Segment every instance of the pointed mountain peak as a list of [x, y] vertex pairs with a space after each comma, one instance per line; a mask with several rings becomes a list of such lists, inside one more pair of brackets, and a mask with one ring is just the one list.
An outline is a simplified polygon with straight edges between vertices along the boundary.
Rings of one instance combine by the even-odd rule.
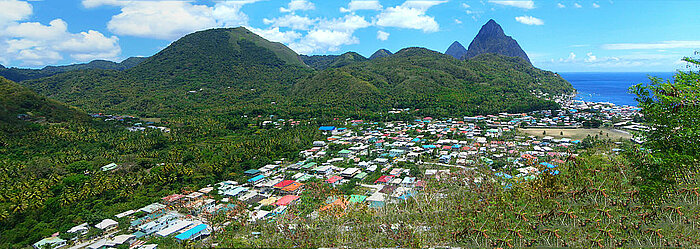
[[513, 38], [505, 34], [501, 26], [492, 19], [482, 26], [482, 27], [475, 38], [470, 44], [466, 54], [465, 58], [468, 59], [481, 54], [488, 53], [492, 53], [506, 56], [523, 58], [525, 60], [530, 63], [529, 59], [527, 55]]
[[392, 55], [393, 53], [386, 49], [379, 49], [368, 58], [371, 60], [386, 57]]
[[457, 59], [463, 59], [463, 58], [467, 53], [467, 48], [466, 50], [462, 44], [457, 41], [454, 41], [445, 52], [446, 55], [449, 55]]

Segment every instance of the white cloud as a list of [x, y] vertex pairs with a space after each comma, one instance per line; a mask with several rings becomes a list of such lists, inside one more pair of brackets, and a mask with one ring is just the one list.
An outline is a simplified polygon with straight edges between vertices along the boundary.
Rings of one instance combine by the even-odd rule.
[[319, 20], [292, 14], [287, 15], [282, 17], [278, 17], [270, 19], [264, 18], [263, 23], [270, 25], [274, 27], [285, 27], [297, 30], [308, 30], [310, 26], [312, 26]]
[[700, 49], [700, 41], [691, 41], [663, 41], [655, 43], [628, 43], [606, 44], [602, 45], [602, 48], [608, 50], [636, 50], [659, 49], [666, 49], [685, 48]]
[[311, 10], [315, 9], [315, 5], [312, 3], [306, 0], [291, 0], [289, 3], [287, 8], [281, 7], [280, 8], [280, 12], [293, 12], [297, 10], [305, 11], [306, 10]]
[[439, 26], [434, 17], [426, 15], [426, 11], [431, 7], [445, 2], [447, 1], [406, 1], [401, 5], [387, 8], [378, 15], [376, 23], [378, 26], [387, 27], [393, 27], [415, 29], [421, 30], [424, 32], [435, 32], [439, 30]]
[[353, 0], [348, 4], [348, 8], [345, 8], [341, 7], [340, 10], [342, 12], [353, 12], [357, 10], [380, 10], [384, 7], [380, 4], [378, 0]]
[[530, 0], [490, 0], [487, 2], [502, 5], [509, 6], [526, 9], [533, 9], [535, 8], [534, 1]]
[[463, 3], [460, 5], [464, 8], [470, 8], [471, 6], [465, 3]]
[[570, 53], [567, 59], [560, 58], [559, 61], [562, 62], [571, 62], [575, 61], [576, 55], [575, 53], [571, 52]]
[[561, 3], [557, 3], [557, 7], [560, 8], [565, 8], [566, 6], [565, 5]]
[[458, 19], [454, 19], [454, 22], [457, 24], [462, 24], [462, 21]]
[[371, 23], [367, 21], [364, 17], [352, 14], [350, 14], [341, 18], [331, 19], [329, 20], [325, 19], [320, 21], [317, 28], [322, 29], [333, 30], [353, 32], [358, 29], [367, 27], [371, 26]]
[[514, 19], [518, 22], [528, 25], [543, 25], [544, 23], [541, 19], [530, 16], [519, 16]]
[[121, 13], [112, 17], [107, 26], [110, 31], [116, 34], [170, 40], [178, 38], [194, 31], [217, 26], [217, 23], [213, 16], [213, 8], [203, 5], [193, 5], [187, 2], [174, 1], [162, 2], [150, 2], [132, 2], [122, 7]]
[[13, 60], [19, 61], [20, 65], [38, 66], [56, 62], [63, 59], [65, 54], [76, 60], [82, 62], [98, 59], [116, 59], [121, 52], [117, 36], [106, 37], [98, 31], [90, 30], [78, 33], [72, 33], [68, 32], [67, 23], [61, 19], [55, 19], [46, 25], [36, 22], [12, 23], [0, 34], [0, 43], [5, 44], [7, 49], [0, 50], [0, 58], [5, 62]]
[[389, 37], [390, 34], [388, 32], [380, 31], [382, 30], [378, 31], [377, 32], [377, 39], [382, 41], [386, 41]]
[[119, 7], [122, 12], [113, 16], [107, 25], [108, 29], [115, 34], [169, 40], [175, 39], [192, 32], [204, 29], [218, 27], [230, 27], [243, 26], [248, 23], [248, 16], [240, 10], [244, 5], [256, 2], [261, 0], [217, 1], [213, 7], [188, 1], [144, 1], [122, 0], [83, 0], [82, 3], [87, 9], [105, 5]]
[[351, 32], [332, 30], [312, 30], [298, 42], [291, 43], [290, 47], [298, 53], [307, 54], [319, 51], [325, 51], [334, 52], [339, 50], [341, 45], [350, 45], [359, 43], [359, 39], [353, 36]]
[[598, 59], [597, 58], [592, 52], [590, 52], [586, 54], [587, 57], [583, 60], [588, 63], [594, 62]]
[[600, 6], [600, 5], [596, 3], [592, 3], [592, 7], [595, 8], [599, 8]]
[[578, 3], [574, 3], [574, 7], [577, 8], [583, 8], [581, 7], [583, 6]]
[[32, 6], [28, 3], [23, 1], [13, 0], [4, 0], [0, 2], [0, 27], [3, 27], [6, 23], [17, 21], [24, 20], [29, 17], [32, 13]]
[[300, 33], [293, 31], [289, 31], [281, 32], [278, 27], [267, 29], [259, 29], [250, 27], [246, 27], [246, 28], [260, 36], [270, 41], [284, 43], [289, 43], [302, 37]]

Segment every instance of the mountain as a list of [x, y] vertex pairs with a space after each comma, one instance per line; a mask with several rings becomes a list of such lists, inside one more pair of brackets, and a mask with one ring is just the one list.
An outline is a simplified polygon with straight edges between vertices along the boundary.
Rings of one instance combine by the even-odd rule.
[[467, 53], [467, 49], [465, 49], [458, 41], [454, 41], [449, 47], [446, 51], [445, 54], [453, 57], [460, 60], [464, 58]]
[[476, 36], [469, 45], [465, 58], [470, 59], [478, 55], [488, 53], [493, 53], [513, 57], [518, 57], [522, 58], [530, 64], [530, 61], [526, 53], [520, 47], [516, 40], [509, 36], [506, 36], [501, 26], [491, 19], [484, 25], [482, 27]]
[[530, 93], [536, 91], [550, 93], [569, 93], [573, 91], [573, 87], [558, 75], [532, 67], [528, 62], [522, 59], [492, 54], [484, 54], [467, 61], [447, 60], [448, 55], [422, 48], [406, 48], [389, 57], [355, 63], [344, 67], [324, 70], [310, 78], [304, 79], [292, 88], [293, 102], [305, 106], [311, 106], [313, 110], [322, 110], [327, 113], [336, 113], [370, 111], [380, 112], [395, 108], [422, 109], [425, 114], [446, 115], [467, 115], [502, 112], [521, 112], [556, 107], [555, 103], [537, 98]]
[[368, 58], [371, 60], [386, 57], [392, 55], [393, 53], [386, 49], [380, 49], [375, 52]]
[[301, 56], [301, 57], [305, 64], [315, 69], [319, 70], [323, 70], [329, 68], [336, 68], [351, 64], [357, 62], [369, 60], [356, 52], [347, 52], [340, 55], [323, 55]]
[[283, 45], [270, 42], [243, 28], [206, 30], [188, 34], [129, 70], [123, 71], [93, 69], [67, 72], [49, 77], [21, 82], [41, 94], [91, 112], [102, 112], [164, 117], [180, 117], [224, 114], [270, 114], [296, 116], [330, 116], [358, 113], [366, 114], [383, 112], [392, 108], [413, 108], [438, 115], [483, 114], [503, 112], [520, 112], [554, 107], [555, 103], [536, 98], [531, 92], [568, 93], [574, 91], [570, 84], [555, 74], [534, 68], [524, 59], [490, 54], [480, 55], [467, 61], [453, 60], [448, 55], [422, 48], [406, 48], [390, 56], [369, 60], [353, 51], [335, 56], [299, 56]]
[[304, 64], [296, 53], [282, 44], [268, 41], [244, 28], [212, 29], [188, 34], [129, 70], [124, 71], [102, 70], [88, 70], [67, 72], [50, 77], [21, 82], [25, 85], [41, 94], [60, 100], [89, 112], [106, 112], [127, 113], [141, 115], [198, 115], [202, 112], [220, 113], [234, 109], [239, 110], [245, 108], [264, 108], [271, 103], [282, 101], [287, 88], [294, 84], [298, 78], [305, 78], [314, 71]]
[[[0, 123], [6, 124], [10, 123], [14, 123], [18, 121], [20, 117], [24, 119], [44, 119], [49, 122], [62, 122], [80, 118], [87, 115], [78, 110], [62, 103], [39, 95], [29, 89], [7, 79], [0, 77]], [[7, 127], [0, 127], [3, 130]]]
[[0, 66], [0, 76], [16, 82], [46, 77], [65, 72], [78, 70], [97, 69], [102, 69], [117, 70], [121, 71], [129, 69], [137, 65], [146, 59], [146, 57], [131, 57], [119, 63], [103, 60], [94, 60], [88, 63], [76, 64], [61, 66], [47, 66], [41, 69], [31, 69], [11, 68], [7, 68], [1, 65]]

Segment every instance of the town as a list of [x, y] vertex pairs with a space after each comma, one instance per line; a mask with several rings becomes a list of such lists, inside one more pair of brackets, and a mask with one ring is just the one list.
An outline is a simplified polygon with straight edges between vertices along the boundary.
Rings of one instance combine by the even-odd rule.
[[[126, 210], [96, 224], [78, 224], [66, 231], [61, 231], [34, 244], [34, 248], [61, 247], [98, 249], [103, 248], [157, 248], [159, 239], [169, 238], [179, 243], [200, 243], [211, 246], [208, 236], [224, 228], [233, 220], [244, 220], [248, 222], [274, 222], [276, 217], [285, 213], [289, 207], [300, 204], [308, 184], [322, 184], [338, 190], [308, 215], [312, 218], [329, 210], [342, 210], [351, 205], [365, 205], [371, 208], [382, 208], [388, 204], [402, 202], [419, 195], [426, 182], [445, 174], [482, 167], [489, 169], [498, 178], [530, 180], [541, 174], [558, 175], [557, 167], [568, 157], [575, 157], [577, 148], [584, 146], [587, 140], [596, 138], [617, 141], [635, 141], [633, 131], [644, 130], [638, 108], [604, 103], [583, 102], [569, 99], [558, 99], [562, 108], [556, 111], [542, 111], [520, 114], [507, 114], [441, 119], [422, 117], [409, 122], [373, 122], [361, 120], [346, 120], [337, 124], [318, 127], [327, 138], [322, 141], [315, 141], [305, 150], [299, 152], [300, 160], [290, 161], [283, 158], [259, 168], [246, 170], [240, 178], [227, 180], [196, 190], [173, 193], [156, 202], [137, 209]], [[105, 122], [124, 122], [124, 117], [98, 114], [94, 118], [104, 118]], [[132, 117], [126, 117], [133, 121], [126, 127], [132, 131], [145, 131], [139, 121]], [[300, 121], [266, 121], [265, 125], [298, 125]], [[101, 171], [111, 171], [120, 167], [116, 162], [103, 166]], [[166, 133], [169, 128], [155, 126], [153, 122], [148, 124]], [[71, 234], [70, 239], [66, 239], [58, 234]], [[408, 110], [392, 110], [397, 113]], [[225, 217], [222, 223], [217, 217]]]

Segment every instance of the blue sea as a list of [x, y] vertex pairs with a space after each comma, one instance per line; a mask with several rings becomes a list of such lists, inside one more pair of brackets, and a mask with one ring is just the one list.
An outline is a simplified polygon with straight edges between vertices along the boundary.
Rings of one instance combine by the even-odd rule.
[[576, 99], [587, 101], [600, 102], [609, 102], [618, 105], [623, 105], [636, 106], [635, 95], [629, 93], [629, 87], [641, 83], [650, 83], [649, 76], [659, 77], [665, 79], [671, 79], [675, 72], [602, 72], [569, 72], [567, 73], [559, 73], [563, 78], [570, 82], [579, 93]]

